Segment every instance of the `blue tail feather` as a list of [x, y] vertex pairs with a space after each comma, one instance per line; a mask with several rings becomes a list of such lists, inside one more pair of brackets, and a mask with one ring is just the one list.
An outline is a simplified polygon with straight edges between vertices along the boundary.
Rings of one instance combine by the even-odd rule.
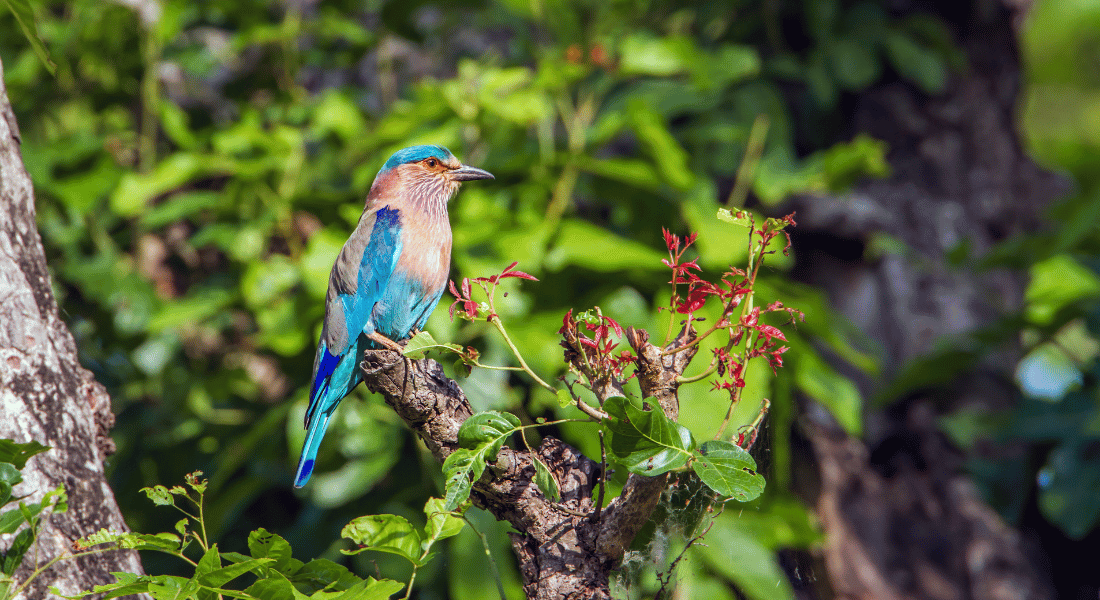
[[295, 479], [295, 487], [302, 488], [310, 479], [314, 466], [319, 448], [327, 427], [331, 413], [320, 412], [316, 414], [310, 425], [300, 458]]

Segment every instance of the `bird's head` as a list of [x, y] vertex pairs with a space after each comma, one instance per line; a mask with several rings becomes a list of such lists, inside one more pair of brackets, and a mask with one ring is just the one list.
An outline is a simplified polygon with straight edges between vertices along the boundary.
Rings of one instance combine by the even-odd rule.
[[393, 174], [403, 187], [414, 195], [425, 199], [446, 202], [454, 193], [463, 181], [483, 179], [495, 179], [492, 174], [481, 169], [461, 164], [449, 150], [441, 146], [433, 145], [420, 145], [405, 148], [393, 154], [383, 166], [379, 174], [379, 181], [386, 174]]

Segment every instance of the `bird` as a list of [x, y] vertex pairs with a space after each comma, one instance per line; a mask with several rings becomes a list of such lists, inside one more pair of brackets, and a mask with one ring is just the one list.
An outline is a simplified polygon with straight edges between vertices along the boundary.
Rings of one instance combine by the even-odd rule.
[[329, 278], [322, 331], [316, 351], [308, 409], [305, 416], [306, 439], [301, 452], [294, 484], [299, 489], [309, 481], [323, 436], [337, 405], [364, 379], [357, 363], [365, 350], [386, 348], [400, 352], [402, 348], [396, 343], [422, 328], [442, 295], [449, 275], [452, 235], [446, 205], [464, 181], [495, 179], [490, 172], [460, 163], [447, 148], [436, 145], [417, 145], [398, 150], [386, 161], [372, 183], [358, 224], [337, 256]]

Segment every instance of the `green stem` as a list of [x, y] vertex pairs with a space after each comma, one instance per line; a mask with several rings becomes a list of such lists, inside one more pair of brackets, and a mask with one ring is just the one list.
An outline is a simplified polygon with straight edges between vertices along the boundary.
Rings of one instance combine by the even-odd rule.
[[745, 149], [745, 154], [736, 176], [735, 184], [727, 200], [727, 206], [731, 208], [742, 206], [747, 195], [750, 184], [762, 154], [764, 144], [769, 126], [769, 120], [766, 115], [762, 114], [757, 116], [753, 123]]
[[687, 384], [700, 381], [708, 377], [717, 371], [718, 365], [717, 357], [714, 357], [706, 370], [698, 375], [687, 377], [680, 376], [675, 380], [680, 384]]
[[518, 349], [508, 335], [499, 316], [494, 314], [489, 317], [489, 322], [493, 324], [500, 333], [520, 364], [520, 367], [534, 379], [538, 384], [552, 393], [556, 393], [556, 389], [552, 386], [540, 378], [527, 364]]
[[490, 550], [487, 538], [483, 533], [476, 528], [472, 522], [464, 514], [461, 518], [468, 524], [473, 532], [480, 537], [486, 555], [488, 559], [493, 576], [496, 584], [499, 596], [501, 600], [507, 600], [499, 570]]
[[418, 571], [418, 566], [414, 565], [409, 581], [406, 594], [404, 597], [404, 600], [409, 600]]

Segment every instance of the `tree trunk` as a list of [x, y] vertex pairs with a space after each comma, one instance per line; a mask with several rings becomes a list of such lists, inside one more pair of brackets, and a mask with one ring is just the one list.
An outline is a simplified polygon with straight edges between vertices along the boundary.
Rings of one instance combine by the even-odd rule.
[[[101, 529], [128, 530], [104, 476], [104, 458], [114, 450], [108, 432], [114, 421], [107, 393], [79, 363], [74, 339], [60, 318], [37, 229], [32, 185], [20, 157], [18, 128], [3, 83], [3, 68], [0, 64], [0, 438], [11, 438], [18, 442], [39, 441], [52, 449], [30, 459], [22, 474], [25, 482], [15, 487], [15, 496], [25, 496], [28, 502], [39, 501], [45, 493], [63, 484], [70, 500], [67, 513], [48, 515], [42, 522], [36, 548], [29, 550], [15, 578], [22, 583], [33, 572], [35, 556], [40, 566], [53, 559], [70, 555], [72, 541]], [[60, 561], [37, 577], [20, 596], [26, 598], [46, 598], [51, 585], [70, 595], [113, 581], [110, 571], [144, 573], [136, 551], [114, 551]], [[7, 549], [13, 536], [3, 536], [0, 547]]]
[[[969, 61], [965, 71], [954, 75], [943, 94], [930, 97], [904, 83], [892, 83], [861, 95], [854, 116], [855, 129], [889, 143], [890, 179], [865, 183], [843, 199], [802, 199], [797, 202], [799, 229], [794, 233], [799, 277], [826, 290], [833, 304], [885, 350], [885, 377], [878, 380], [854, 375], [867, 401], [884, 392], [884, 386], [906, 363], [931, 353], [938, 340], [963, 337], [1020, 308], [1027, 279], [1021, 272], [982, 269], [973, 263], [1006, 236], [1035, 229], [1040, 211], [1065, 188], [1058, 179], [1038, 168], [1021, 150], [1014, 114], [1021, 73], [1011, 11], [992, 2], [955, 3], [943, 1], [931, 6], [952, 28]], [[804, 432], [810, 438], [820, 478], [818, 510], [827, 535], [825, 561], [831, 584], [840, 598], [885, 600], [895, 598], [1000, 600], [1052, 598], [1053, 594], [1018, 534], [984, 503], [962, 469], [962, 458], [938, 429], [937, 417], [965, 405], [997, 409], [1010, 406], [1016, 393], [1011, 380], [1018, 353], [1010, 351], [993, 354], [969, 364], [954, 364], [960, 374], [949, 391], [888, 398], [890, 408], [868, 413], [866, 443], [846, 436], [830, 423], [814, 418]], [[868, 244], [886, 237], [902, 242], [871, 258]], [[950, 253], [964, 248], [969, 257], [951, 266]]]

